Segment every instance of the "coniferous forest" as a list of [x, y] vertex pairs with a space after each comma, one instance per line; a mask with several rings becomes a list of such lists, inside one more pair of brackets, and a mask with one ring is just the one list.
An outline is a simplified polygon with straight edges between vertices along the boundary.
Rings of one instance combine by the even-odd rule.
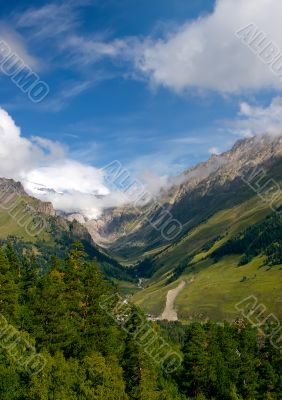
[[[74, 243], [65, 258], [61, 259], [51, 255], [48, 270], [41, 268], [37, 255], [12, 240], [2, 243], [0, 251], [0, 336], [0, 396], [1, 400], [50, 400], [78, 399], [85, 400], [177, 400], [194, 399], [245, 400], [262, 399], [277, 400], [282, 398], [282, 359], [280, 351], [274, 347], [243, 319], [233, 324], [226, 323], [218, 324], [209, 322], [205, 324], [193, 323], [186, 326], [176, 323], [150, 323], [153, 329], [182, 356], [182, 364], [170, 373], [153, 362], [132, 332], [139, 329], [137, 319], [129, 315], [131, 330], [124, 329], [100, 307], [102, 299], [114, 296], [118, 289], [102, 275], [96, 260], [90, 260], [79, 241]], [[36, 351], [37, 362], [29, 362], [28, 354], [23, 354], [20, 345], [26, 342], [25, 352]], [[158, 352], [158, 341], [154, 350]], [[133, 310], [143, 313], [134, 306]]]

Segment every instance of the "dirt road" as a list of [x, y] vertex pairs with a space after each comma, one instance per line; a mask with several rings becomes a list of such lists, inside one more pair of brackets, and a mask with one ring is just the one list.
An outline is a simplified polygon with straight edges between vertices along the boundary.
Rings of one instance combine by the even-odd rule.
[[166, 302], [166, 306], [164, 311], [160, 317], [160, 320], [177, 321], [178, 319], [177, 313], [174, 308], [174, 303], [178, 295], [184, 288], [186, 284], [186, 282], [185, 281], [181, 281], [181, 283], [174, 289], [168, 291], [167, 296]]

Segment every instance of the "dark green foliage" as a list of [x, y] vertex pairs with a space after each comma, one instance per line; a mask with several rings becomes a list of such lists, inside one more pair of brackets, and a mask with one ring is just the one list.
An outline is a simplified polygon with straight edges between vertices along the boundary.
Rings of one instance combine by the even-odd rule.
[[156, 270], [156, 266], [154, 264], [153, 260], [152, 260], [149, 258], [145, 258], [145, 259], [141, 261], [134, 267], [133, 271], [136, 275], [137, 276], [141, 278], [149, 278], [153, 275]]
[[278, 265], [282, 264], [282, 240], [279, 241], [277, 240], [267, 247], [266, 252], [268, 263], [268, 264], [272, 266], [274, 265]]
[[136, 400], [140, 399], [140, 394], [141, 372], [141, 365], [140, 361], [139, 347], [137, 343], [132, 338], [128, 333], [125, 343], [125, 348], [123, 356], [124, 361], [123, 362], [124, 378], [126, 385], [126, 390], [129, 396], [129, 399]]
[[167, 339], [168, 342], [179, 345], [183, 346], [184, 342], [185, 334], [186, 330], [184, 325], [177, 321], [170, 322], [165, 320], [160, 320], [162, 321], [158, 321], [158, 325], [160, 326], [162, 334], [163, 337]]
[[[15, 237], [9, 237], [7, 241], [2, 240], [2, 244], [7, 243], [7, 246], [11, 244], [16, 254], [13, 255], [14, 259], [12, 263], [17, 264], [17, 254], [20, 254], [24, 252], [30, 255], [35, 253], [36, 248], [36, 262], [38, 267], [43, 271], [49, 269], [52, 257], [56, 257], [62, 259], [67, 257], [68, 252], [77, 240], [77, 236], [70, 232], [62, 231], [57, 232], [54, 228], [58, 225], [54, 224], [53, 242], [49, 242], [41, 239], [39, 239], [34, 243], [24, 242]], [[123, 267], [116, 260], [105, 254], [100, 249], [95, 247], [95, 246], [89, 238], [81, 241], [85, 250], [87, 260], [95, 258], [98, 262], [98, 266], [102, 273], [109, 279], [113, 278], [126, 281], [133, 282], [137, 281], [136, 275], [132, 269]], [[51, 223], [54, 222], [51, 218]]]
[[214, 245], [214, 244], [220, 240], [224, 237], [224, 235], [220, 235], [214, 238], [210, 241], [205, 244], [202, 248], [202, 251], [205, 252], [209, 251]]
[[181, 391], [190, 399], [194, 399], [247, 400], [258, 400], [273, 399], [277, 400], [282, 398], [281, 381], [282, 356], [279, 349], [276, 349], [267, 342], [259, 346], [256, 331], [249, 326], [225, 324], [221, 325], [210, 323], [203, 325], [195, 323], [187, 327], [184, 344], [182, 348], [184, 358], [182, 371], [178, 376], [178, 380]]
[[[75, 399], [98, 400], [146, 400], [151, 398], [155, 400], [173, 400], [176, 388], [170, 379], [164, 381], [163, 373], [158, 365], [154, 365], [145, 353], [143, 348], [100, 306], [102, 300], [116, 294], [116, 289], [111, 282], [103, 277], [96, 261], [90, 260], [81, 243], [75, 241], [63, 260], [50, 254], [50, 263], [44, 272], [40, 264], [41, 259], [36, 257], [31, 250], [18, 241], [10, 241], [0, 248], [0, 313], [17, 332], [21, 332], [45, 359], [46, 363], [44, 370], [37, 375], [30, 376], [23, 365], [19, 365], [9, 354], [9, 350], [0, 345], [0, 399], [61, 400]], [[138, 321], [134, 317], [129, 320], [133, 330], [139, 330]]]
[[9, 317], [14, 320], [17, 314], [18, 310], [18, 296], [19, 294], [17, 282], [17, 277], [20, 266], [16, 255], [9, 243], [5, 250], [0, 248], [0, 313], [6, 317], [10, 316]]
[[183, 367], [183, 371], [181, 375], [181, 388], [184, 394], [196, 397], [196, 396], [205, 392], [208, 375], [208, 359], [207, 346], [208, 346], [204, 328], [201, 324], [195, 324], [188, 330], [182, 351], [184, 355]]
[[282, 218], [277, 213], [273, 213], [270, 217], [268, 217], [261, 222], [252, 226], [229, 240], [212, 254], [213, 258], [216, 260], [226, 255], [235, 254], [244, 254], [238, 265], [240, 266], [245, 265], [253, 259], [252, 258], [261, 254], [267, 256], [266, 264], [272, 266], [282, 264]]
[[[96, 261], [90, 260], [80, 242], [75, 241], [63, 260], [50, 255], [50, 266], [43, 272], [34, 253], [17, 240], [11, 240], [0, 248], [0, 312], [12, 326], [26, 338], [46, 360], [46, 367], [37, 375], [29, 375], [23, 365], [19, 365], [9, 354], [7, 348], [0, 346], [0, 400], [67, 400], [71, 399], [92, 400], [185, 400], [193, 399], [236, 400], [280, 400], [282, 396], [282, 360], [280, 350], [273, 347], [268, 340], [259, 340], [256, 331], [242, 322], [235, 324], [194, 323], [184, 327], [178, 322], [160, 322], [151, 326], [137, 307], [132, 306], [128, 309], [123, 327], [100, 306], [107, 299], [109, 310], [116, 306], [119, 298], [112, 283], [104, 278]], [[175, 352], [182, 348], [183, 358], [182, 366], [170, 376], [151, 359], [145, 349], [150, 348], [150, 352], [158, 354], [161, 342], [158, 338], [148, 347], [142, 329], [144, 321], [154, 332], [158, 332]]]
[[238, 266], [242, 266], [247, 264], [251, 261], [253, 257], [249, 254], [244, 254], [242, 258], [240, 260], [238, 264]]
[[192, 259], [193, 259], [193, 256], [194, 255], [190, 256], [186, 259], [181, 262], [174, 270], [172, 276], [166, 281], [166, 285], [167, 285], [173, 282], [179, 278], [183, 273], [189, 265]]

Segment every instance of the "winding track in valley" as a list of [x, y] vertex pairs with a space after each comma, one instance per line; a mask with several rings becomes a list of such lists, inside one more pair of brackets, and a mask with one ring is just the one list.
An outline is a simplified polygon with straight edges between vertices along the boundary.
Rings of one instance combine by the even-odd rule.
[[186, 284], [186, 282], [185, 281], [181, 281], [179, 285], [175, 288], [171, 290], [168, 291], [166, 301], [166, 305], [165, 309], [159, 319], [161, 320], [176, 321], [178, 320], [177, 312], [174, 308], [174, 303], [176, 299], [179, 294], [184, 288]]

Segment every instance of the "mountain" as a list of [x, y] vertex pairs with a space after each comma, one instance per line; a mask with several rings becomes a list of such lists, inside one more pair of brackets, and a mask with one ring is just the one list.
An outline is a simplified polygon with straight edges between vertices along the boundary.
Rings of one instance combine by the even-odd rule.
[[75, 223], [72, 225], [62, 217], [58, 216], [51, 202], [43, 202], [27, 194], [22, 184], [11, 179], [0, 178], [0, 193], [1, 237], [4, 238], [10, 235], [20, 236], [30, 241], [34, 241], [39, 238], [46, 237], [50, 239], [53, 234], [54, 224], [58, 231], [66, 231], [73, 232], [75, 236], [82, 238], [91, 242], [92, 240], [88, 232], [82, 225]]
[[[261, 176], [256, 176], [257, 172], [264, 171], [264, 182], [268, 181], [269, 177], [281, 181], [281, 167], [282, 145], [281, 137], [274, 137], [265, 135], [238, 141], [231, 150], [219, 156], [212, 156], [208, 161], [186, 171], [180, 176], [174, 179], [170, 187], [162, 190], [157, 198], [152, 202], [142, 207], [133, 207], [129, 205], [119, 208], [106, 210], [99, 220], [86, 222], [86, 227], [96, 242], [127, 262], [144, 258], [144, 254], [157, 252], [176, 243], [190, 231], [219, 211], [238, 205], [257, 196], [251, 185], [255, 186], [257, 181]], [[160, 229], [155, 229], [168, 217], [168, 213], [181, 224], [182, 228], [176, 238], [169, 240], [162, 233]], [[250, 184], [245, 183], [251, 178]]]
[[[100, 262], [102, 270], [109, 278], [115, 278], [131, 280], [131, 277], [124, 268], [120, 266], [118, 262], [104, 253], [103, 249], [96, 245], [85, 227], [74, 218], [70, 221], [57, 213], [50, 202], [43, 202], [35, 198], [30, 196], [26, 193], [22, 184], [11, 179], [0, 178], [0, 239], [5, 240], [9, 237], [15, 237], [23, 241], [27, 248], [32, 247], [39, 254], [56, 254], [62, 258], [71, 246], [73, 242], [78, 241], [82, 242], [89, 256], [94, 257]], [[48, 264], [49, 260], [42, 259], [42, 265]]]
[[[281, 292], [282, 288], [281, 267], [282, 229], [281, 221], [282, 149], [282, 138], [266, 135], [238, 141], [231, 150], [219, 156], [212, 156], [208, 161], [186, 171], [180, 176], [176, 178], [170, 187], [161, 191], [155, 204], [149, 204], [144, 207], [126, 207], [107, 210], [99, 221], [89, 221], [86, 225], [93, 238], [124, 263], [131, 264], [136, 275], [143, 280], [143, 289], [136, 289], [133, 300], [154, 318], [159, 318], [165, 309], [169, 296], [174, 299], [171, 305], [176, 308], [179, 318], [184, 321], [213, 319], [218, 321], [236, 319], [238, 315], [236, 304], [251, 295], [256, 297], [270, 313], [281, 316]], [[156, 221], [163, 210], [169, 211], [173, 217], [182, 224], [181, 233], [170, 242], [147, 221]], [[259, 237], [260, 243], [255, 242], [255, 237]]]

